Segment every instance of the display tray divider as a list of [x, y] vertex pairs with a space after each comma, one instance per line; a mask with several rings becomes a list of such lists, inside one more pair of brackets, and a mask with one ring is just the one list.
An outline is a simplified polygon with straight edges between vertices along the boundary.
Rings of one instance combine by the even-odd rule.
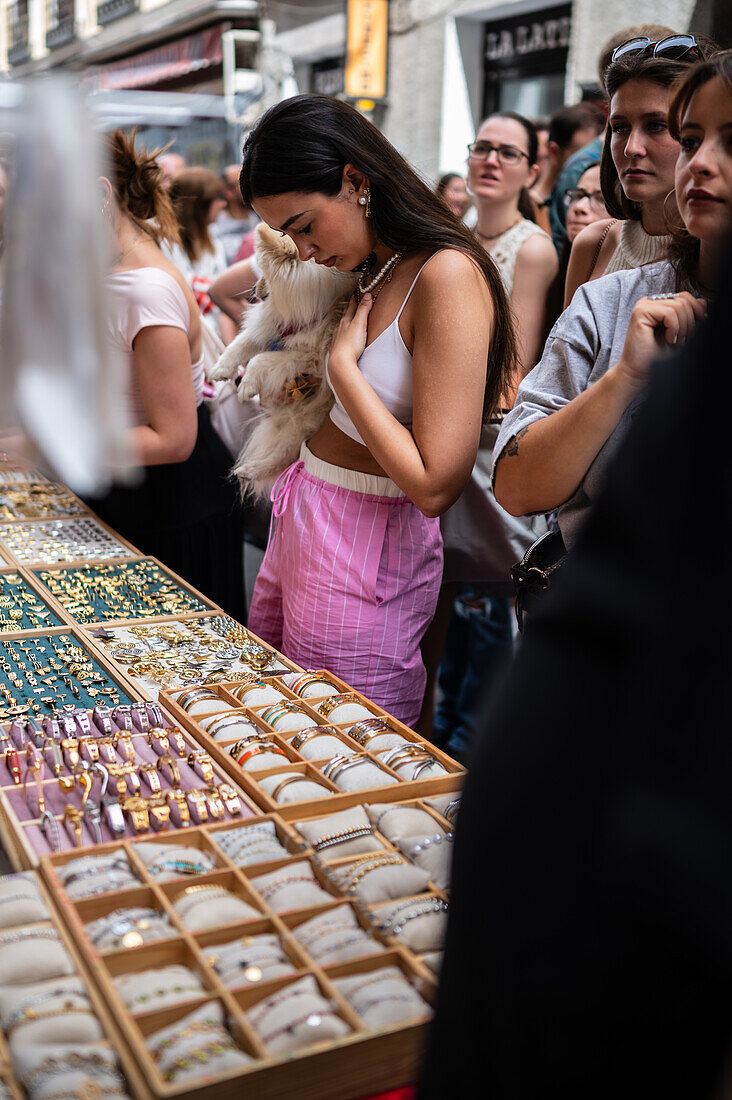
[[[330, 973], [339, 978], [392, 964], [413, 977], [416, 990], [431, 1004], [435, 1003], [436, 979], [412, 952], [384, 941], [386, 951], [331, 966], [315, 965], [292, 935], [292, 928], [324, 907], [284, 914], [265, 911], [259, 919], [232, 925], [195, 932], [179, 925], [174, 938], [104, 954], [86, 943], [84, 922], [124, 904], [124, 893], [129, 893], [127, 904], [147, 904], [161, 894], [170, 899], [186, 882], [154, 883], [146, 876], [140, 886], [88, 899], [70, 900], [54, 870], [69, 859], [66, 853], [42, 858], [40, 871], [70, 940], [79, 946], [85, 969], [106, 1009], [105, 1019], [111, 1020], [125, 1071], [129, 1056], [135, 1061], [136, 1077], [144, 1079], [149, 1094], [160, 1100], [184, 1097], [193, 1100], [240, 1100], [245, 1094], [263, 1100], [358, 1100], [367, 1095], [415, 1082], [428, 1025], [424, 1020], [368, 1031], [350, 1004], [330, 982]], [[222, 1004], [232, 1033], [254, 1060], [251, 1065], [215, 1076], [202, 1077], [190, 1083], [165, 1083], [143, 1038], [215, 999]], [[352, 1034], [286, 1055], [269, 1055], [252, 1025], [243, 1015], [253, 1003], [310, 974], [352, 1030]], [[242, 935], [255, 935], [266, 930], [276, 933], [296, 968], [294, 973], [263, 984], [264, 993], [255, 985], [234, 990], [223, 983], [205, 957], [209, 945]], [[196, 997], [156, 1012], [132, 1014], [111, 981], [116, 975], [190, 959], [205, 979], [203, 991]], [[124, 850], [132, 865], [139, 867], [134, 840], [117, 842], [104, 846], [107, 851]], [[214, 837], [215, 829], [200, 825], [195, 831]], [[245, 870], [231, 865], [233, 877], [246, 877]], [[256, 870], [248, 868], [248, 877], [256, 878]], [[334, 903], [348, 902], [348, 898], [334, 899]], [[360, 924], [364, 920], [354, 908]]]
[[174, 612], [167, 614], [115, 619], [100, 619], [85, 623], [79, 622], [70, 612], [66, 612], [67, 619], [71, 619], [78, 627], [91, 631], [103, 626], [111, 628], [116, 627], [163, 623], [178, 620], [185, 620], [224, 613], [215, 603], [157, 558], [151, 555], [140, 555], [133, 559], [121, 558], [110, 560], [96, 560], [90, 559], [75, 563], [62, 563], [43, 566], [34, 566], [31, 572], [45, 599], [53, 599], [56, 607], [63, 609], [63, 605], [56, 599], [38, 574], [39, 569], [54, 571], [58, 569], [79, 570], [86, 566], [103, 567], [108, 565], [124, 566], [146, 561], [154, 563], [167, 577], [188, 594], [205, 606], [197, 610]]

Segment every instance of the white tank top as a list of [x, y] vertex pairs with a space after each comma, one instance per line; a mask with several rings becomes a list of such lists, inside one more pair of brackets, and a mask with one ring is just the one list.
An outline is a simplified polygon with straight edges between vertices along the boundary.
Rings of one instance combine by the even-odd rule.
[[[400, 423], [411, 429], [413, 412], [413, 399], [412, 356], [405, 344], [399, 329], [399, 319], [423, 269], [433, 257], [431, 255], [420, 268], [411, 285], [393, 322], [367, 346], [358, 361], [359, 369], [386, 407]], [[360, 444], [365, 444], [334, 391], [335, 403], [330, 413], [330, 419], [343, 433]], [[326, 364], [326, 379], [330, 382]]]

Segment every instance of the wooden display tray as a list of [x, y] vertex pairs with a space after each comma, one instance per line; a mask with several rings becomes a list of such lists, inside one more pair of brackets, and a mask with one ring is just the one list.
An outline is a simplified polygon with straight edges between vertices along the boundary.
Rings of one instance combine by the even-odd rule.
[[0, 519], [0, 524], [7, 524], [62, 519], [69, 519], [92, 514], [91, 510], [83, 500], [63, 483], [51, 481], [41, 475], [35, 478], [10, 483], [4, 481], [0, 469], [0, 493], [9, 490], [22, 491], [24, 487], [35, 482], [42, 483], [62, 489], [78, 507], [78, 511], [68, 515], [28, 517], [24, 516], [8, 518], [4, 517]]
[[[261, 912], [261, 918], [197, 932], [188, 931], [178, 919], [170, 902], [192, 881], [190, 875], [162, 884], [148, 876], [144, 863], [134, 855], [136, 841], [114, 843], [96, 851], [124, 852], [141, 879], [140, 886], [73, 902], [65, 892], [55, 869], [75, 855], [67, 853], [43, 858], [41, 867], [71, 937], [79, 944], [90, 973], [138, 1068], [156, 1098], [185, 1096], [197, 1100], [240, 1100], [246, 1093], [263, 1100], [356, 1100], [367, 1095], [415, 1081], [428, 1023], [422, 1021], [367, 1031], [352, 1007], [331, 984], [331, 979], [396, 965], [429, 1003], [434, 1004], [437, 981], [431, 970], [407, 948], [369, 929], [386, 950], [350, 962], [320, 967], [290, 934], [297, 925], [337, 905], [351, 903], [328, 882], [317, 860], [310, 861], [316, 878], [333, 896], [332, 903], [278, 914], [269, 908], [249, 881], [287, 863], [281, 860], [237, 868], [215, 844], [215, 836], [224, 826], [191, 829], [186, 841], [217, 855], [217, 870], [194, 878], [196, 884], [210, 881], [231, 888]], [[177, 1085], [165, 1083], [146, 1046], [145, 1037], [213, 1001], [222, 1005], [232, 1033], [243, 1049], [257, 1060], [250, 1067]], [[322, 991], [353, 1030], [345, 1039], [318, 1043], [300, 1053], [270, 1057], [244, 1014], [254, 1004], [308, 974], [314, 975]], [[207, 946], [265, 932], [277, 934], [297, 973], [236, 990], [224, 986], [206, 956]], [[132, 1014], [111, 983], [114, 976], [180, 962], [197, 972], [205, 991], [169, 1009]], [[98, 953], [86, 935], [85, 923], [130, 904], [152, 905], [166, 913], [176, 932], [172, 938], [129, 949]], [[281, 838], [293, 850], [287, 859], [309, 858], [297, 850], [298, 842], [286, 821], [271, 814]], [[364, 908], [351, 905], [356, 921], [368, 929]], [[446, 897], [435, 889], [423, 896]], [[266, 818], [241, 823], [241, 829]]]
[[[80, 626], [76, 629], [86, 636], [88, 643], [97, 653], [101, 653], [107, 666], [113, 666], [125, 681], [130, 684], [137, 697], [154, 701], [158, 701], [164, 690], [152, 681], [131, 676], [127, 671], [128, 662], [117, 662], [94, 632], [100, 628], [92, 626]], [[103, 627], [112, 631], [123, 631], [135, 626], [150, 626], [172, 624], [179, 622], [184, 625], [194, 623], [200, 619], [209, 619], [214, 616], [226, 614], [215, 606], [208, 610], [156, 620], [140, 620], [125, 622], [110, 622]], [[249, 631], [253, 640], [273, 654], [274, 659], [290, 672], [301, 672], [300, 667]], [[210, 685], [206, 683], [206, 674], [203, 679], [187, 685], [187, 688]], [[173, 688], [172, 693], [186, 688]], [[151, 659], [155, 659], [152, 652]]]
[[[13, 783], [0, 757], [0, 836], [12, 866], [17, 872], [37, 867], [42, 857], [49, 854], [51, 850], [40, 832], [40, 819], [29, 810], [26, 817], [23, 786]], [[221, 782], [231, 783], [241, 802], [241, 816], [227, 817], [225, 824], [231, 826], [260, 812], [258, 807], [246, 794], [241, 787], [213, 760], [213, 767], [218, 786]], [[64, 845], [62, 852], [77, 857], [82, 854], [99, 851], [101, 846], [92, 842], [86, 830], [83, 834], [85, 841], [82, 849], [74, 847], [72, 838], [66, 832], [59, 813], [54, 813]], [[144, 734], [136, 731], [130, 735], [141, 763], [155, 760], [155, 754], [148, 746]], [[57, 789], [57, 780], [44, 763], [43, 784], [47, 807], [52, 808]], [[179, 766], [183, 780], [190, 780], [182, 789], [204, 788], [205, 782], [199, 777], [193, 782], [185, 761], [173, 753], [173, 759]], [[180, 838], [189, 831], [189, 827], [178, 827], [171, 821], [170, 826], [158, 833], [151, 828], [146, 837], [160, 839], [173, 835]], [[64, 799], [79, 807], [82, 792], [78, 789]], [[33, 782], [28, 789], [28, 796], [31, 806], [36, 802], [36, 786]], [[189, 735], [183, 735], [191, 752], [199, 747], [196, 741]], [[163, 789], [169, 789], [168, 779], [162, 778]], [[170, 717], [162, 712], [167, 724], [172, 725]], [[150, 793], [143, 783], [142, 790], [143, 796]], [[39, 847], [33, 843], [34, 838], [43, 847]], [[22, 816], [18, 814], [17, 805], [23, 812]], [[129, 829], [129, 839], [135, 834]], [[21, 767], [23, 762], [23, 755], [21, 750]], [[118, 763], [125, 762], [119, 756]], [[67, 767], [64, 776], [69, 774]]]
[[[98, 561], [85, 561], [80, 563], [39, 566], [33, 568], [32, 573], [38, 590], [43, 593], [44, 601], [53, 600], [55, 605], [64, 611], [68, 619], [81, 628], [91, 631], [101, 626], [150, 625], [172, 621], [183, 621], [196, 616], [224, 614], [214, 602], [168, 567], [159, 559], [151, 555], [140, 555], [133, 559], [121, 559]], [[79, 570], [89, 566], [99, 568], [109, 565], [116, 566], [123, 565], [128, 566], [145, 561], [153, 562], [164, 575], [187, 593], [202, 603], [204, 607], [186, 612], [175, 612], [167, 614], [113, 619], [101, 619], [82, 623], [77, 620], [52, 593], [38, 574], [42, 569], [53, 571], [65, 569], [69, 571]]]
[[[397, 778], [400, 782], [358, 791], [344, 792], [324, 777], [320, 769], [327, 761], [308, 761], [292, 748], [283, 733], [279, 733], [260, 718], [266, 706], [246, 708], [229, 691], [238, 684], [229, 682], [205, 686], [231, 704], [231, 708], [262, 730], [289, 759], [281, 767], [255, 772], [244, 771], [229, 754], [228, 750], [236, 741], [219, 742], [210, 737], [196, 719], [191, 716], [175, 701], [181, 690], [160, 692], [160, 702], [171, 714], [176, 722], [191, 733], [228, 774], [240, 784], [254, 802], [266, 812], [275, 812], [287, 820], [333, 812], [351, 807], [363, 801], [388, 802], [448, 793], [460, 788], [464, 774], [463, 767], [429, 742], [328, 671], [316, 673], [340, 688], [342, 693], [351, 695], [374, 715], [387, 721], [392, 729], [410, 742], [425, 747], [447, 771], [446, 775], [406, 781], [366, 749], [348, 737], [347, 730], [354, 722], [333, 726], [313, 708], [318, 699], [305, 700], [295, 695], [278, 676], [262, 676], [262, 680], [277, 687], [288, 700], [297, 703], [309, 717], [335, 733], [360, 755], [378, 764], [387, 775]], [[333, 797], [282, 804], [274, 801], [257, 781], [257, 777], [270, 776], [280, 772], [299, 772], [317, 779], [333, 791]], [[198, 718], [208, 717], [202, 713]]]
[[[129, 561], [143, 556], [138, 549], [93, 512], [87, 509], [83, 514], [55, 519], [43, 519], [19, 521], [8, 521], [4, 524], [0, 523], [0, 553], [10, 564], [33, 569], [38, 568], [72, 568], [88, 564], [109, 564]], [[11, 549], [2, 540], [1, 528], [9, 523], [15, 525], [23, 524], [31, 525], [52, 522], [71, 522], [91, 520], [113, 537], [116, 542], [129, 551], [128, 555], [120, 554], [114, 557], [97, 558], [93, 556], [88, 558], [76, 558], [49, 562], [43, 559], [23, 560], [17, 558]]]
[[[48, 922], [55, 928], [74, 965], [77, 975], [82, 981], [103, 1030], [106, 1040], [116, 1053], [122, 1071], [126, 1077], [129, 1093], [133, 1100], [152, 1100], [152, 1094], [131, 1053], [119, 1039], [119, 1034], [106, 1001], [90, 977], [77, 941], [71, 932], [45, 879], [40, 873], [31, 872], [49, 912]], [[12, 1058], [3, 1033], [0, 1028], [0, 1079], [10, 1090], [14, 1098], [24, 1100], [26, 1094], [14, 1073]]]

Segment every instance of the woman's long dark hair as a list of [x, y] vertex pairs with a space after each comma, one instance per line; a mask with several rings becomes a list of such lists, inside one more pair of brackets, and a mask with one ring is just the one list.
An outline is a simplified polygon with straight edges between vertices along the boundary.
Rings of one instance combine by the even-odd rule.
[[[677, 86], [669, 111], [669, 129], [675, 140], [680, 141], [683, 117], [698, 89], [711, 80], [719, 78], [732, 98], [732, 50], [725, 50], [691, 68]], [[669, 224], [672, 240], [668, 255], [676, 269], [679, 280], [695, 284], [699, 259], [700, 241], [694, 237], [681, 225]]]
[[372, 226], [377, 239], [391, 250], [409, 253], [425, 248], [454, 248], [471, 258], [483, 273], [493, 301], [495, 317], [487, 357], [484, 420], [499, 407], [501, 395], [507, 391], [516, 363], [516, 345], [507, 297], [496, 266], [466, 226], [445, 206], [375, 126], [348, 104], [325, 96], [301, 95], [284, 101], [267, 111], [246, 138], [239, 186], [246, 206], [258, 199], [295, 191], [333, 196], [341, 192], [344, 167], [350, 163], [366, 177], [370, 189]]

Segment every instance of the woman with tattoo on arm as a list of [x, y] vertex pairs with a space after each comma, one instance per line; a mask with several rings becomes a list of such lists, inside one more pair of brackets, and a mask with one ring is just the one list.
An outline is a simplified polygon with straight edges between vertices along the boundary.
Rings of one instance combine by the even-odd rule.
[[732, 50], [692, 67], [676, 91], [669, 113], [670, 130], [681, 146], [675, 176], [677, 203], [684, 226], [673, 227], [674, 239], [669, 260], [610, 275], [581, 287], [551, 334], [542, 360], [520, 385], [514, 409], [504, 421], [496, 446], [497, 459], [493, 471], [496, 499], [514, 516], [558, 510], [558, 524], [569, 549], [604, 479], [604, 472], [640, 402], [651, 363], [665, 347], [684, 343], [703, 314], [729, 221], [732, 198]]

